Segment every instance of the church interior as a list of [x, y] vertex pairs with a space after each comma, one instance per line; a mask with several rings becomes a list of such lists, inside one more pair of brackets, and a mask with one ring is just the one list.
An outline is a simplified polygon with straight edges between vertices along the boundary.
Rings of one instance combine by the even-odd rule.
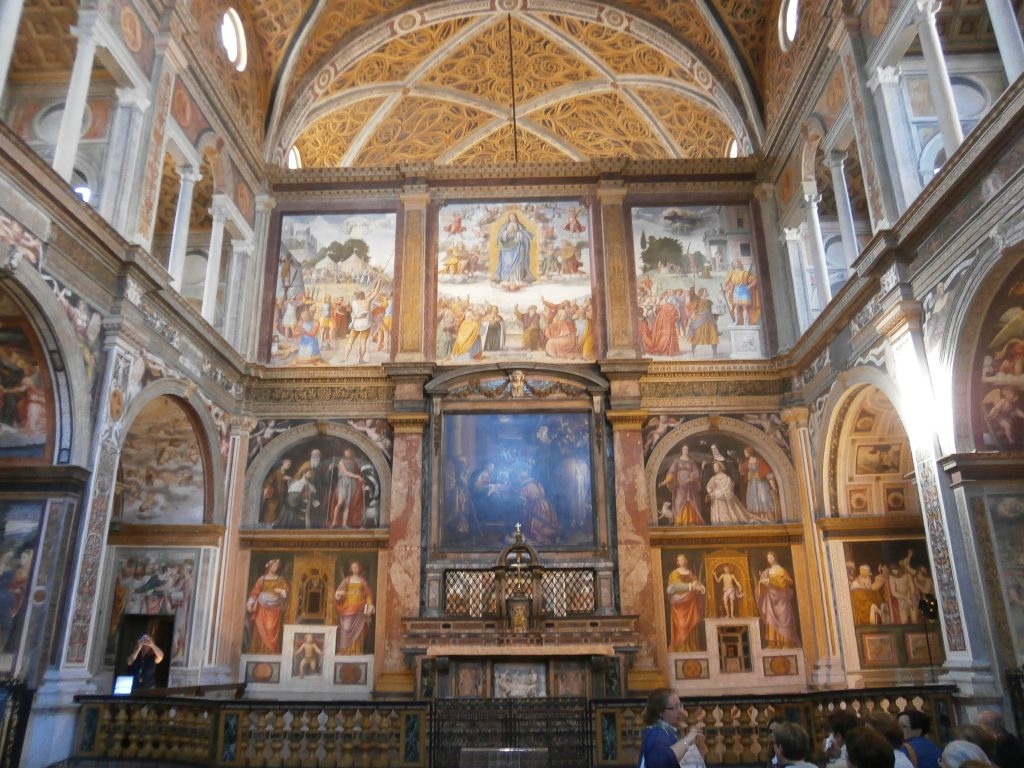
[[[763, 765], [770, 754], [769, 717], [782, 712], [816, 730], [835, 708], [927, 709], [948, 727], [992, 708], [1024, 727], [1024, 2], [1001, 0], [5, 0], [0, 9], [0, 681], [5, 692], [0, 762], [40, 768], [68, 760], [136, 759], [197, 765], [456, 766], [459, 747], [533, 746], [530, 733], [557, 730], [576, 756], [544, 765], [636, 766], [643, 699], [668, 686], [707, 733], [709, 765]], [[144, 634], [160, 649], [155, 690], [116, 696]], [[518, 718], [514, 739], [495, 725]]]

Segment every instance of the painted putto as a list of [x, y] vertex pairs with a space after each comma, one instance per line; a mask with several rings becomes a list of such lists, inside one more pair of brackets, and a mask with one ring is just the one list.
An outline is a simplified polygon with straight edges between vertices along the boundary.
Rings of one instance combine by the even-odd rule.
[[0, 413], [0, 460], [42, 458], [46, 449], [49, 413], [52, 409], [46, 394], [48, 386], [35, 336], [23, 314], [4, 292], [0, 290], [0, 386], [2, 390], [2, 409]]
[[438, 257], [438, 282], [435, 351], [437, 361], [449, 363], [473, 363], [498, 360], [594, 360], [595, 342], [588, 212], [582, 203], [569, 201], [452, 204], [440, 210]]
[[705, 358], [728, 357], [756, 358], [763, 357], [760, 330], [763, 304], [761, 285], [752, 249], [753, 238], [747, 208], [740, 206], [689, 206], [685, 207], [632, 208], [633, 243], [637, 277], [637, 299], [639, 314], [639, 334], [644, 354], [654, 358]]
[[1024, 450], [1024, 265], [1019, 265], [997, 293], [983, 325], [979, 345], [980, 369], [980, 403], [981, 427], [978, 431], [982, 447], [1006, 450]]
[[273, 315], [268, 360], [271, 365], [290, 366], [380, 363], [390, 359], [392, 319], [396, 216], [392, 213], [325, 213], [312, 215], [286, 215], [282, 217]]

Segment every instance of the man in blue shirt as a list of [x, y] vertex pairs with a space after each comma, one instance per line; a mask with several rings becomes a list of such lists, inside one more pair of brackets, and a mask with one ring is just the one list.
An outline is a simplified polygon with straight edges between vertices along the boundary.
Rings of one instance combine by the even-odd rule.
[[926, 737], [930, 729], [932, 719], [927, 714], [913, 709], [909, 709], [899, 714], [898, 721], [904, 732], [904, 744], [901, 750], [905, 753], [916, 768], [938, 768], [942, 752], [938, 745]]

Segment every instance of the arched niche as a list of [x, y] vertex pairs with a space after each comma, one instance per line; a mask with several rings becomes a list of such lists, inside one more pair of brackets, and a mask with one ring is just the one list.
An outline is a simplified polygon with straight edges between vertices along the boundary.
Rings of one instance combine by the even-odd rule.
[[[224, 517], [224, 469], [218, 460], [218, 432], [205, 408], [192, 400], [192, 393], [182, 381], [161, 380], [143, 389], [132, 401], [125, 415], [126, 428], [119, 447], [118, 488], [112, 519], [129, 524], [156, 524], [197, 525], [222, 522]], [[174, 484], [182, 487], [175, 491]]]
[[14, 278], [0, 280], [0, 297], [21, 319], [24, 338], [37, 357], [38, 380], [46, 400], [47, 421], [45, 447], [38, 457], [30, 459], [58, 465], [86, 465], [88, 461], [92, 431], [90, 397], [94, 382], [87, 373], [83, 350], [91, 340], [87, 337], [91, 330], [84, 322], [79, 330], [69, 318], [79, 310], [70, 303], [73, 297], [50, 280], [44, 278], [29, 265], [23, 264], [14, 269]]
[[[246, 499], [242, 525], [248, 529], [289, 530], [306, 529], [305, 513], [310, 513], [309, 527], [320, 530], [339, 529], [387, 527], [390, 517], [391, 473], [385, 456], [365, 435], [344, 425], [327, 422], [316, 422], [297, 427], [275, 437], [264, 446], [245, 474]], [[295, 501], [306, 506], [288, 508], [287, 499], [281, 496], [301, 478], [296, 476], [314, 451], [318, 451], [323, 468], [317, 468], [312, 479], [320, 507], [306, 510], [310, 496]], [[340, 499], [347, 489], [349, 495], [361, 493], [364, 502], [359, 525], [341, 524], [348, 511], [343, 504], [337, 511], [338, 520], [333, 520], [332, 499]], [[347, 464], [347, 469], [362, 477], [362, 489], [355, 482], [343, 487], [338, 468], [339, 462]], [[273, 503], [278, 505], [273, 521], [268, 519], [268, 510]], [[282, 516], [287, 514], [297, 515], [292, 521]], [[290, 462], [291, 466], [283, 470], [283, 462]], [[305, 489], [298, 489], [292, 493], [303, 493]], [[351, 456], [346, 457], [346, 450], [351, 451]]]
[[875, 385], [865, 384], [850, 390], [841, 408], [844, 415], [834, 421], [829, 454], [830, 462], [826, 476], [829, 481], [829, 516], [847, 517], [920, 514], [916, 490], [909, 476], [914, 472], [914, 463], [908, 436], [899, 415], [886, 394]]
[[[697, 495], [702, 504], [699, 511], [703, 521], [695, 524], [711, 524], [711, 506], [706, 500], [709, 484], [714, 476], [714, 463], [724, 464], [725, 473], [732, 481], [734, 495], [747, 515], [736, 509], [734, 517], [738, 524], [779, 523], [800, 521], [801, 515], [796, 473], [786, 454], [760, 430], [740, 420], [728, 417], [702, 417], [685, 422], [675, 428], [659, 441], [645, 467], [652, 526], [665, 525], [692, 525], [694, 522], [678, 522], [680, 511], [672, 507], [671, 489], [665, 484], [676, 460], [684, 451], [693, 454], [690, 459], [701, 476]], [[724, 480], [715, 480], [715, 495], [720, 499], [727, 484]], [[768, 510], [768, 493], [777, 496], [776, 509]], [[664, 505], [670, 503], [671, 522], [666, 522]], [[716, 451], [725, 461], [716, 460]]]

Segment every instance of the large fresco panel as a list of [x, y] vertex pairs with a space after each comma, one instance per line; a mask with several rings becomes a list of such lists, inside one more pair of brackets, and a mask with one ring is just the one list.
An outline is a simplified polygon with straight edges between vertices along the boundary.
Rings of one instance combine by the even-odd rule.
[[200, 524], [204, 522], [206, 503], [206, 487], [203, 454], [193, 421], [173, 398], [161, 396], [148, 403], [134, 421], [123, 443], [119, 473], [123, 500], [120, 510], [121, 521], [139, 524]]
[[442, 499], [440, 519], [440, 537], [443, 548], [455, 550], [502, 548], [510, 539], [519, 523], [526, 539], [540, 550], [593, 548], [595, 541], [591, 439], [592, 419], [589, 413], [527, 414], [451, 414], [444, 417], [445, 453], [442, 469]]
[[282, 453], [258, 486], [261, 490], [256, 527], [283, 529], [357, 529], [379, 526], [382, 484], [376, 468], [363, 451], [353, 443], [334, 436], [318, 435], [302, 441]]
[[642, 354], [657, 359], [762, 358], [762, 289], [755, 262], [749, 211], [745, 206], [675, 206], [671, 207], [636, 207], [632, 209], [633, 246], [637, 275], [637, 300]]
[[[781, 522], [782, 514], [777, 471], [753, 448], [736, 437], [722, 433], [701, 432], [683, 440], [666, 455], [656, 473], [656, 497], [658, 525], [663, 526], [743, 525]], [[649, 442], [657, 434], [657, 425], [645, 436]]]
[[980, 383], [976, 414], [976, 440], [980, 446], [1002, 450], [1024, 450], [1024, 261], [1011, 272], [997, 292], [982, 326], [978, 351]]
[[587, 361], [596, 359], [588, 209], [579, 201], [463, 203], [444, 206], [439, 212], [438, 275], [435, 354], [438, 361], [459, 364], [506, 360]]
[[46, 454], [50, 421], [53, 407], [42, 353], [35, 335], [27, 319], [7, 294], [0, 290], [0, 386], [2, 390], [2, 409], [0, 413], [0, 461], [9, 460], [42, 459]]
[[21, 637], [32, 578], [35, 553], [37, 548], [39, 529], [44, 511], [44, 503], [39, 501], [24, 502], [3, 500], [0, 504], [0, 673], [12, 673], [20, 649]]
[[287, 214], [282, 216], [274, 298], [274, 314], [268, 363], [277, 366], [377, 364], [389, 361], [393, 304], [396, 213], [353, 213]]
[[999, 495], [988, 497], [987, 502], [997, 559], [995, 571], [998, 575], [1009, 624], [1009, 633], [1014, 643], [1014, 650], [1019, 661], [1024, 655], [1024, 495]]

